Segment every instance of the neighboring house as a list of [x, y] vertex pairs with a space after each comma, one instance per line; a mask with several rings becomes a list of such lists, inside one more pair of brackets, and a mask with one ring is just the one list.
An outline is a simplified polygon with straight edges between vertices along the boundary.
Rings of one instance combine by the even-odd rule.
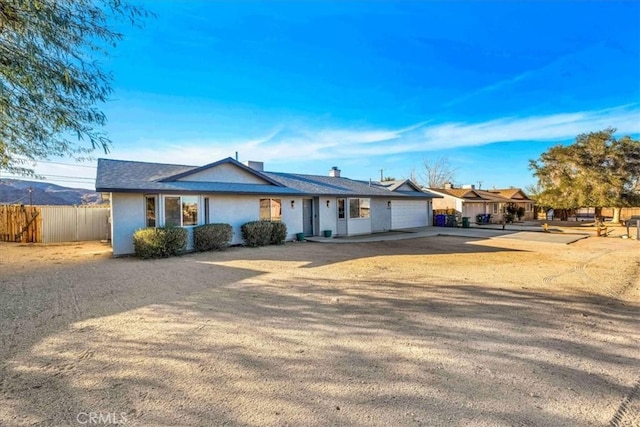
[[432, 199], [440, 197], [423, 191], [409, 181], [382, 184], [377, 182], [352, 180], [341, 176], [339, 168], [333, 167], [327, 176], [265, 172], [261, 162], [249, 162], [245, 165], [230, 157], [201, 167], [99, 159], [96, 186], [98, 192], [109, 193], [111, 204], [112, 247], [115, 256], [134, 253], [132, 235], [139, 228], [173, 225], [189, 229], [188, 250], [193, 247], [193, 228], [198, 225], [212, 223], [227, 223], [232, 225], [234, 233], [232, 244], [242, 244], [240, 227], [243, 223], [260, 219], [282, 221], [287, 225], [289, 240], [299, 233], [309, 236], [318, 235], [329, 229], [335, 235], [365, 234], [390, 230], [432, 225]]
[[467, 185], [462, 188], [453, 188], [451, 185], [441, 189], [431, 188], [428, 190], [432, 193], [443, 197], [432, 201], [435, 210], [454, 209], [460, 217], [469, 217], [471, 221], [475, 221], [476, 216], [480, 214], [491, 214], [491, 223], [499, 223], [502, 221], [506, 206], [511, 203], [524, 208], [525, 212], [523, 219], [534, 219], [534, 201], [528, 198], [522, 190], [517, 188], [505, 189], [480, 190], [471, 185]]
[[517, 207], [522, 207], [525, 213], [522, 219], [527, 220], [535, 219], [535, 201], [531, 199], [519, 188], [509, 188], [507, 189], [502, 189], [480, 190], [481, 192], [485, 192], [505, 198], [507, 202], [513, 204]]

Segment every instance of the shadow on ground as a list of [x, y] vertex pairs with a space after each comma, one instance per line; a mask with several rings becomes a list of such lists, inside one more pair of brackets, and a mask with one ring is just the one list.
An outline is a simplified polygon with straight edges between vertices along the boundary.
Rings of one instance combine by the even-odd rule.
[[[2, 326], [14, 332], [3, 334], [3, 362], [0, 378], [0, 422], [9, 425], [78, 425], [77, 415], [84, 412], [116, 413], [127, 420], [126, 425], [457, 425], [602, 425], [610, 421], [632, 389], [639, 364], [638, 305], [615, 298], [585, 294], [563, 295], [511, 286], [502, 288], [429, 277], [396, 280], [368, 279], [364, 268], [361, 277], [342, 275], [323, 277], [329, 265], [336, 268], [354, 258], [348, 251], [336, 253], [328, 244], [302, 250], [298, 247], [231, 251], [221, 254], [198, 254], [167, 260], [144, 262], [133, 259], [105, 260], [35, 278], [23, 274], [2, 279]], [[373, 262], [404, 255], [420, 257], [447, 254], [474, 255], [507, 251], [463, 243], [454, 239], [433, 239], [429, 242], [408, 244], [371, 243], [354, 253]], [[266, 269], [233, 267], [216, 263], [235, 262], [242, 258]], [[296, 274], [268, 270], [276, 260], [288, 264]]]

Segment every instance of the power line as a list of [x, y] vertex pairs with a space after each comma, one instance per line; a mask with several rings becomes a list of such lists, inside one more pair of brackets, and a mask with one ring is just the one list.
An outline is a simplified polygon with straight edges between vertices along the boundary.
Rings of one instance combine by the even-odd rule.
[[97, 166], [84, 165], [76, 164], [71, 164], [60, 162], [48, 161], [38, 160], [37, 163], [42, 163], [60, 165], [76, 167], [92, 168], [96, 170]]
[[90, 180], [95, 181], [95, 178], [89, 177], [85, 177], [67, 176], [63, 175], [47, 174], [43, 174], [40, 176], [59, 178], [67, 178], [83, 180]]
[[[25, 177], [5, 176], [4, 175], [3, 179], [11, 179], [24, 181], [27, 180], [45, 182], [61, 182], [81, 184], [89, 184], [92, 182], [87, 179], [83, 180], [73, 179], [51, 178], [40, 179], [38, 178], [30, 177], [26, 180]], [[94, 181], [96, 179], [90, 179]]]
[[44, 177], [44, 179], [33, 177], [27, 177], [7, 176], [3, 177], [6, 179], [33, 180], [45, 180], [49, 177], [58, 178], [64, 178], [76, 180], [88, 180], [95, 181], [95, 178], [89, 177], [82, 177], [70, 176], [50, 174], [40, 174], [38, 175]]

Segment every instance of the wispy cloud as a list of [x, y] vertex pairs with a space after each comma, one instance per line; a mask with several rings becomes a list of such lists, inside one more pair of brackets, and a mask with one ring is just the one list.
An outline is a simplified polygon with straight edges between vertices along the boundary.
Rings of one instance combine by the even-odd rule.
[[[484, 95], [496, 96], [495, 92], [499, 92], [505, 90], [513, 90], [513, 87], [524, 81], [545, 83], [548, 87], [548, 82], [565, 80], [568, 75], [577, 71], [575, 70], [583, 71], [584, 64], [591, 64], [594, 57], [611, 57], [611, 50], [605, 47], [605, 43], [600, 42], [586, 46], [574, 52], [566, 53], [555, 58], [542, 66], [522, 72], [518, 74], [476, 89], [454, 99], [443, 105], [446, 107], [452, 107]], [[602, 50], [606, 51], [606, 55], [602, 54]], [[606, 73], [610, 72], [607, 68]]]
[[437, 123], [425, 122], [398, 129], [327, 127], [306, 126], [299, 124], [289, 126], [283, 125], [265, 133], [264, 137], [247, 140], [218, 140], [214, 139], [169, 141], [141, 141], [137, 145], [150, 147], [145, 149], [120, 149], [116, 146], [111, 157], [136, 160], [199, 165], [234, 155], [239, 152], [241, 160], [259, 160], [268, 162], [297, 161], [345, 160], [370, 156], [391, 155], [485, 145], [499, 142], [522, 141], [570, 141], [581, 133], [612, 127], [617, 128], [620, 134], [640, 134], [640, 109], [636, 104], [609, 109], [527, 117], [510, 117], [475, 123], [459, 122]]

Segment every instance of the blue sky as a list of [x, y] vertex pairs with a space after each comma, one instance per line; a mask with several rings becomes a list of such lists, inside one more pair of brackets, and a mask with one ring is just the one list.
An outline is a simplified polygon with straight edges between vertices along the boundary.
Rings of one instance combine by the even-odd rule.
[[[425, 158], [435, 160], [446, 157], [456, 170], [456, 184], [482, 183], [483, 188], [527, 185], [535, 182], [527, 165], [553, 144], [572, 142], [579, 133], [614, 127], [622, 134], [640, 135], [640, 2], [550, 1], [504, 1], [339, 2], [159, 1], [147, 2], [145, 7], [156, 14], [142, 29], [123, 26], [124, 40], [102, 64], [113, 73], [114, 99], [102, 108], [110, 119], [106, 129], [113, 142], [111, 154], [95, 153], [96, 157], [200, 165], [239, 153], [239, 159], [264, 161], [266, 170], [324, 174], [333, 166], [341, 167], [344, 176], [356, 179], [378, 179], [382, 168], [386, 177], [407, 178], [414, 169], [419, 175]], [[36, 171], [61, 176], [92, 177], [94, 169], [41, 163]]]

